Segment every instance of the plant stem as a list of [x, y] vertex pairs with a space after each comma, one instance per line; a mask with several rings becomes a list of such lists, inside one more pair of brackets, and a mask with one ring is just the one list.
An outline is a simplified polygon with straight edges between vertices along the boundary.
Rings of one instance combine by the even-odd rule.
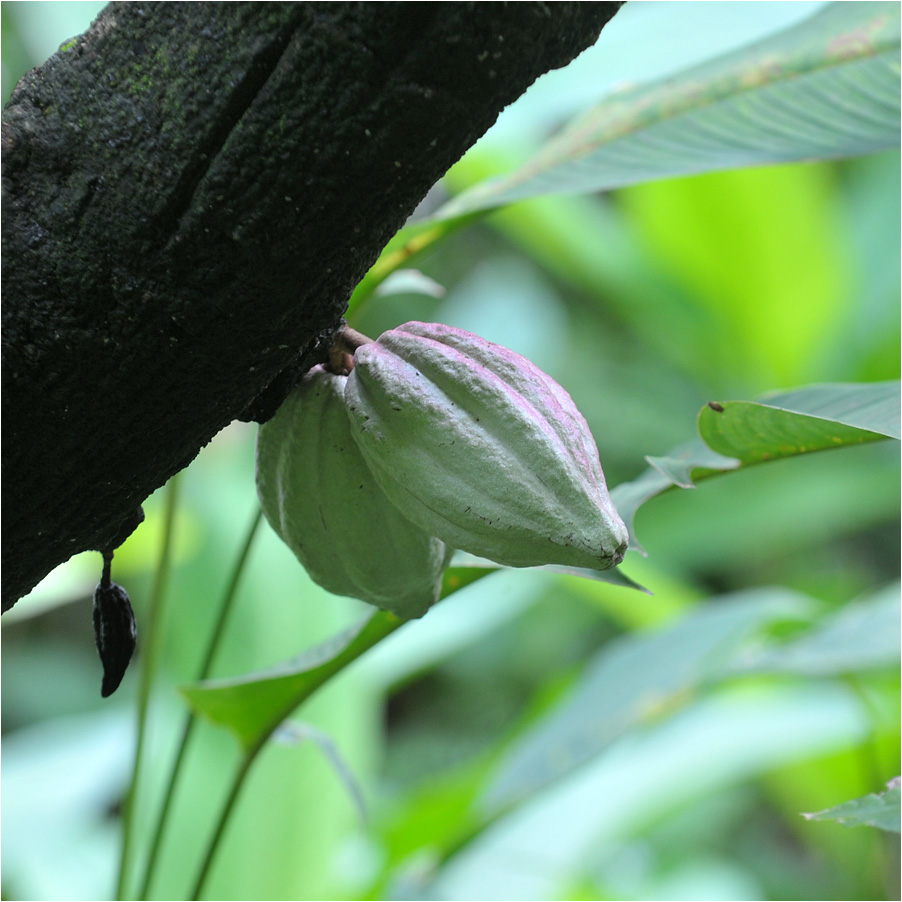
[[[332, 658], [316, 668], [316, 676], [310, 680], [300, 692], [288, 701], [244, 748], [244, 756], [233, 778], [228, 797], [211, 838], [190, 898], [194, 900], [199, 899], [227, 822], [244, 781], [252, 765], [272, 734], [285, 719], [328, 681], [405, 624], [403, 620], [383, 612], [376, 612], [350, 644]], [[452, 568], [444, 573], [441, 600], [488, 575], [496, 568]]]
[[259, 752], [266, 743], [268, 735], [246, 752], [235, 775], [230, 791], [222, 810], [213, 835], [210, 841], [194, 887], [188, 899], [199, 900], [221, 838], [233, 808], [250, 768]]
[[374, 629], [354, 642], [335, 657], [320, 668], [319, 678], [307, 685], [303, 693], [289, 701], [285, 706], [260, 733], [256, 740], [245, 749], [245, 754], [234, 777], [227, 799], [207, 848], [193, 891], [189, 898], [195, 901], [199, 898], [229, 817], [244, 781], [252, 765], [272, 734], [289, 715], [332, 677], [339, 673], [369, 650], [406, 623], [391, 615], [383, 615]]
[[864, 779], [865, 786], [869, 787], [868, 792], [878, 792], [883, 788], [888, 777], [894, 775], [884, 767], [875, 736], [883, 725], [884, 718], [871, 697], [860, 676], [852, 673], [844, 674], [844, 680], [859, 700], [867, 713], [871, 723], [871, 729], [867, 740], [862, 744], [859, 758]]
[[[262, 511], [258, 506], [255, 515], [247, 532], [221, 603], [215, 625], [209, 640], [203, 662], [196, 679], [203, 680], [209, 675], [232, 605], [253, 541], [262, 518]], [[145, 867], [142, 883], [137, 898], [146, 900], [160, 847], [186, 750], [196, 722], [195, 714], [190, 709], [183, 728], [175, 760], [169, 778]]]
[[179, 488], [179, 474], [170, 479], [165, 491], [164, 521], [159, 560], [149, 598], [146, 624], [144, 628], [147, 638], [140, 664], [137, 718], [137, 733], [131, 783], [123, 805], [123, 834], [116, 899], [125, 899], [134, 823], [134, 814], [145, 741], [150, 692], [162, 619], [163, 598], [171, 564], [171, 551]]

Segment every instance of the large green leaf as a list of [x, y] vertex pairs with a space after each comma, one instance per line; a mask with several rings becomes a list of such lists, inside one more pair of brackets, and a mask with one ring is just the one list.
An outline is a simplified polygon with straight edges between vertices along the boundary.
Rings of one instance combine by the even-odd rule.
[[902, 385], [898, 380], [884, 382], [809, 385], [798, 389], [765, 395], [761, 400], [769, 405], [783, 410], [829, 420], [851, 427], [898, 439], [902, 438], [902, 416], [900, 412], [900, 393]]
[[634, 530], [635, 513], [642, 504], [673, 487], [694, 488], [697, 481], [745, 466], [816, 451], [859, 445], [900, 435], [900, 382], [813, 385], [782, 393], [768, 395], [758, 402], [740, 401], [713, 402], [700, 411], [698, 425], [700, 436], [661, 457], [646, 457], [650, 467], [633, 481], [616, 486], [611, 493], [614, 503], [630, 531], [630, 548], [642, 551]]
[[900, 640], [900, 587], [898, 583], [888, 586], [871, 598], [844, 606], [802, 636], [781, 644], [774, 643], [754, 649], [736, 660], [731, 669], [737, 674], [757, 672], [788, 673], [812, 676], [829, 676], [898, 666], [902, 644]]
[[674, 712], [701, 686], [736, 675], [769, 672], [819, 676], [865, 671], [875, 667], [891, 666], [899, 660], [899, 624], [898, 585], [888, 587], [872, 599], [847, 606], [809, 629], [799, 638], [783, 644], [772, 637], [763, 643], [754, 637], [771, 624], [786, 619], [808, 620], [816, 609], [815, 601], [784, 588], [761, 589], [713, 599], [676, 622], [673, 626], [653, 632], [628, 635], [606, 646], [589, 664], [571, 694], [519, 740], [501, 764], [486, 792], [485, 802], [493, 814], [516, 803], [585, 763], [629, 730]]
[[762, 589], [714, 600], [681, 619], [671, 628], [651, 633], [629, 635], [605, 647], [589, 665], [571, 695], [523, 737], [501, 765], [487, 791], [485, 802], [492, 812], [502, 810], [580, 766], [634, 726], [655, 719], [681, 705], [695, 688], [724, 671], [726, 666], [753, 634], [775, 620], [808, 616], [811, 610], [811, 600], [785, 589]]
[[849, 445], [900, 437], [900, 386], [896, 381], [870, 384], [817, 385], [778, 395], [767, 396], [762, 402], [735, 401], [709, 405], [699, 414], [699, 432], [707, 444], [718, 453], [737, 458], [747, 464]]
[[630, 534], [630, 548], [645, 553], [635, 534], [634, 520], [639, 507], [656, 496], [674, 487], [695, 488], [695, 480], [739, 467], [742, 463], [736, 459], [722, 456], [711, 450], [699, 437], [671, 451], [665, 457], [645, 457], [650, 466], [634, 480], [619, 485], [611, 490], [611, 497]]
[[651, 84], [625, 89], [610, 96], [511, 175], [476, 186], [444, 206], [433, 218], [447, 219], [544, 194], [595, 192], [654, 179], [763, 164], [858, 155], [899, 146], [900, 11], [898, 4], [883, 2], [837, 3], [789, 29], [705, 64]]
[[871, 826], [885, 831], [898, 833], [902, 832], [900, 813], [902, 809], [902, 792], [898, 777], [889, 783], [886, 791], [861, 797], [822, 811], [803, 815], [807, 820], [822, 821], [835, 821], [844, 826]]
[[[486, 829], [443, 869], [437, 884], [405, 898], [484, 899], [486, 881], [493, 878], [499, 862], [510, 861], [516, 876], [488, 898], [525, 899], [697, 899], [829, 898], [836, 871], [824, 872], [823, 893], [768, 892], [760, 883], [706, 882], [695, 868], [687, 879], [663, 884], [653, 868], [651, 882], [637, 883], [633, 856], [652, 853], [677, 864], [698, 854], [698, 831], [704, 829], [705, 845], [701, 853], [709, 862], [713, 843], [720, 861], [728, 861], [731, 844], [747, 829], [762, 801], [755, 788], [762, 782], [772, 786], [774, 773], [808, 774], [825, 758], [842, 761], [844, 771], [853, 770], [857, 761], [849, 751], [867, 741], [870, 726], [859, 700], [847, 687], [832, 680], [765, 687], [721, 687], [668, 718], [636, 731], [582, 769], [535, 797]], [[585, 873], [588, 861], [602, 883], [591, 893], [569, 894], [561, 889], [571, 883], [573, 874]], [[803, 864], [794, 887], [811, 888], [812, 869]], [[845, 858], [854, 866], [864, 860], [859, 847]], [[769, 792], [767, 801], [776, 815], [783, 803]], [[773, 863], [773, 847], [764, 842], [767, 861]], [[820, 792], [805, 792], [796, 798], [822, 798]], [[853, 834], [842, 839], [866, 842], [869, 837]], [[831, 830], [807, 831], [816, 840]], [[864, 891], [854, 898], [883, 898]], [[629, 869], [624, 879], [621, 863]], [[766, 873], [765, 862], [756, 872]]]
[[234, 734], [245, 751], [251, 750], [263, 740], [307, 697], [340, 669], [403, 624], [399, 618], [378, 610], [361, 622], [298, 656], [269, 670], [231, 679], [213, 680], [181, 687], [181, 691], [196, 712], [213, 722], [226, 727]]
[[[404, 625], [404, 621], [385, 611], [376, 611], [360, 622], [292, 659], [267, 670], [231, 679], [214, 680], [183, 686], [181, 691], [196, 712], [213, 722], [226, 727], [236, 736], [244, 751], [250, 751], [264, 741], [288, 715], [328, 680], [387, 636]], [[444, 597], [491, 573], [493, 569], [454, 567], [445, 571], [442, 593]]]

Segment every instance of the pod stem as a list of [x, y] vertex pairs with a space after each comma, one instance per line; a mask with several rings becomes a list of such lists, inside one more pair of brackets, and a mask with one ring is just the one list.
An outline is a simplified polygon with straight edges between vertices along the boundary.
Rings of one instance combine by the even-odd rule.
[[344, 323], [338, 332], [335, 342], [329, 352], [329, 359], [326, 366], [329, 371], [337, 375], [349, 375], [354, 366], [354, 354], [357, 348], [369, 343], [374, 343], [372, 339]]
[[103, 552], [102, 551], [103, 565], [102, 574], [100, 584], [103, 589], [108, 589], [111, 584], [111, 566], [113, 558], [113, 550], [108, 550]]

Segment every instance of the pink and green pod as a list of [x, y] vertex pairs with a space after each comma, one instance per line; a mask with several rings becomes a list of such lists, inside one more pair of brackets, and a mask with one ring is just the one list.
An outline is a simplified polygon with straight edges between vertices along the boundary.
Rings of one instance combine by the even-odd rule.
[[608, 493], [597, 450], [588, 425], [565, 390], [523, 356], [463, 330], [437, 324], [410, 322], [357, 349], [345, 392], [355, 441], [385, 494], [407, 518], [452, 546], [512, 567], [552, 564], [604, 569], [619, 565], [628, 545], [628, 533]]
[[344, 395], [346, 378], [317, 367], [307, 373], [273, 418], [259, 428], [256, 455], [257, 488], [263, 511], [272, 527], [294, 553], [315, 582], [332, 593], [357, 598], [407, 619], [422, 616], [439, 597], [443, 572], [453, 550], [402, 515], [379, 487], [352, 436]]

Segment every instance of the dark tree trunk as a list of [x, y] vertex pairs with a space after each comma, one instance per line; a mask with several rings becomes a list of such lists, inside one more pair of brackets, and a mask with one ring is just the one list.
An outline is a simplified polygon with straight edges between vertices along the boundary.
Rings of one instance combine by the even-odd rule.
[[3, 608], [7, 608], [55, 566], [77, 552], [114, 546], [133, 526], [137, 507], [231, 420], [241, 415], [280, 374], [315, 363], [338, 324], [351, 291], [433, 183], [540, 73], [565, 64], [594, 41], [618, 3], [131, 3], [111, 3], [87, 32], [23, 78], [3, 114]]

